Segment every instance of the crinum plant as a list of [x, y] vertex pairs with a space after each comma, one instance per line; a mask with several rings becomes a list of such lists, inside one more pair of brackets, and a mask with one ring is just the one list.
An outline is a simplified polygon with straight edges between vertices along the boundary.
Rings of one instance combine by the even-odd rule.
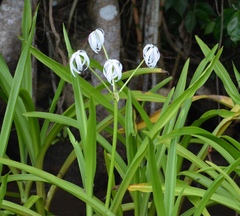
[[[119, 95], [121, 92], [143, 63], [145, 61], [150, 68], [154, 68], [160, 58], [160, 54], [157, 47], [151, 44], [145, 46], [143, 51], [143, 55], [144, 59], [139, 65], [132, 73], [129, 77], [127, 81], [123, 84], [119, 92], [115, 83], [122, 79], [122, 64], [118, 60], [114, 59], [109, 59], [107, 52], [104, 46], [104, 32], [102, 29], [98, 28], [90, 34], [88, 40], [91, 47], [94, 52], [99, 53], [103, 47], [103, 49], [106, 57], [106, 61], [103, 66], [103, 74], [109, 83], [112, 86], [113, 90], [110, 89], [96, 72], [89, 65], [89, 58], [84, 51], [80, 50], [72, 54], [70, 61], [70, 70], [75, 78], [75, 72], [80, 74], [85, 64], [97, 77], [103, 84], [112, 96], [114, 105], [113, 116], [113, 120], [114, 124], [113, 128], [112, 147], [110, 163], [108, 171], [109, 175], [105, 207], [109, 208], [112, 190], [114, 186], [113, 182], [115, 182], [114, 177], [114, 167], [116, 151], [117, 140], [118, 120], [118, 107]], [[74, 91], [79, 91], [80, 87], [76, 84], [74, 87], [73, 85]], [[70, 45], [68, 45], [68, 52], [72, 53]], [[89, 211], [90, 216], [93, 210], [90, 206]], [[88, 183], [92, 186], [94, 178]], [[92, 188], [90, 188], [91, 194], [92, 196]], [[96, 166], [94, 163], [94, 170]], [[84, 133], [80, 131], [81, 134]], [[77, 98], [74, 99], [77, 100]]]
[[[97, 62], [89, 58], [87, 53], [83, 50], [73, 51], [65, 28], [63, 28], [64, 39], [69, 55], [69, 65], [65, 66], [48, 57], [31, 45], [35, 29], [36, 19], [35, 13], [31, 26], [26, 29], [22, 52], [14, 77], [11, 76], [4, 60], [0, 58], [0, 75], [1, 97], [7, 105], [1, 132], [0, 164], [9, 166], [10, 172], [5, 175], [2, 172], [0, 193], [1, 201], [1, 210], [3, 214], [33, 215], [49, 215], [51, 210], [51, 202], [58, 187], [85, 203], [87, 215], [121, 215], [132, 210], [134, 215], [210, 215], [208, 207], [219, 204], [239, 213], [240, 209], [239, 187], [234, 180], [239, 177], [239, 154], [240, 148], [239, 141], [223, 133], [235, 121], [239, 118], [240, 109], [239, 105], [240, 97], [237, 89], [224, 67], [219, 60], [222, 50], [217, 51], [217, 45], [210, 49], [196, 36], [196, 40], [205, 56], [196, 69], [189, 83], [187, 82], [190, 60], [186, 61], [176, 86], [171, 89], [166, 97], [156, 92], [170, 81], [171, 77], [164, 79], [148, 92], [144, 92], [128, 89], [127, 85], [132, 77], [149, 73], [166, 73], [166, 71], [155, 67], [160, 57], [157, 47], [151, 44], [146, 45], [143, 50], [143, 59], [136, 69], [122, 72], [124, 70], [119, 60], [109, 58], [104, 46], [104, 31], [98, 28], [88, 36], [89, 43], [94, 52], [98, 53], [104, 51], [106, 58], [106, 62]], [[31, 95], [30, 74], [30, 55], [32, 55], [55, 73], [59, 78], [59, 85], [47, 112], [36, 112]], [[66, 127], [73, 149], [61, 166], [56, 176], [43, 170], [43, 165], [46, 153], [59, 133]], [[96, 148], [99, 144], [104, 150], [105, 165], [109, 182], [104, 190], [106, 197], [102, 200], [96, 197], [94, 189], [94, 181], [96, 173], [97, 159]], [[186, 122], [192, 102], [206, 98], [227, 105], [228, 109], [210, 110], [187, 127]], [[223, 97], [211, 95], [195, 96], [196, 92], [209, 78], [214, 71], [222, 81], [228, 96]], [[55, 113], [55, 108], [66, 82], [72, 85], [74, 94], [75, 103], [69, 107], [61, 114]], [[14, 161], [5, 154], [8, 146], [8, 134], [10, 133], [12, 119], [18, 134], [20, 154], [20, 161]], [[81, 187], [64, 179], [65, 174], [75, 159], [79, 168], [79, 177], [82, 181]], [[17, 182], [21, 204], [6, 200], [7, 186], [8, 182]], [[205, 160], [211, 146], [228, 162], [225, 166], [218, 166], [214, 162]], [[93, 86], [80, 76], [81, 72], [87, 69], [101, 80], [101, 85]], [[221, 120], [214, 130], [210, 132], [201, 128], [203, 123], [215, 116], [220, 116]], [[150, 117], [145, 110], [145, 102], [162, 103], [162, 108]], [[96, 120], [96, 108], [100, 104], [109, 114], [101, 120]], [[200, 145], [200, 151], [196, 154], [192, 153], [187, 147], [193, 143]], [[30, 1], [26, 1], [25, 13], [26, 19], [31, 17]], [[122, 144], [127, 156], [120, 155], [117, 150], [117, 144]], [[186, 198], [192, 205], [184, 211], [182, 206]], [[190, 165], [188, 170], [183, 170], [183, 160], [188, 160]], [[75, 137], [72, 128], [77, 129], [80, 135], [79, 141]], [[122, 108], [118, 109], [119, 100], [125, 100], [125, 104]], [[96, 73], [96, 69], [100, 70], [106, 79], [104, 80]], [[118, 185], [115, 176], [117, 172], [121, 180]], [[40, 117], [44, 120], [42, 126], [37, 122]], [[32, 194], [31, 190], [36, 184], [36, 193]], [[237, 79], [239, 79], [239, 72], [234, 68]], [[50, 189], [46, 188], [43, 184], [50, 184]], [[144, 62], [149, 67], [141, 68]], [[128, 201], [123, 200], [129, 194]]]

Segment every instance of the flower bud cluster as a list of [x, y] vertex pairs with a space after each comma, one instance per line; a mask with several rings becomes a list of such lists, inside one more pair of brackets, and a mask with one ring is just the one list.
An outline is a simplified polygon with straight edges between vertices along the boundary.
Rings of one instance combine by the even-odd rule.
[[[122, 76], [122, 65], [118, 60], [114, 59], [107, 59], [103, 67], [103, 73], [105, 77], [111, 85], [120, 80]], [[73, 54], [70, 59], [70, 68], [71, 72], [74, 77], [76, 76], [75, 73], [80, 74], [89, 67], [90, 63], [90, 62], [89, 58], [87, 54], [84, 50], [78, 50], [77, 52], [73, 53]], [[144, 47], [143, 52], [143, 57], [146, 64], [149, 68], [154, 68], [159, 60], [160, 58], [160, 53], [157, 47], [151, 44], [148, 44]], [[103, 46], [104, 42], [104, 31], [100, 28], [98, 28], [89, 35], [88, 40], [89, 44], [91, 48], [95, 53], [99, 53], [101, 50]]]

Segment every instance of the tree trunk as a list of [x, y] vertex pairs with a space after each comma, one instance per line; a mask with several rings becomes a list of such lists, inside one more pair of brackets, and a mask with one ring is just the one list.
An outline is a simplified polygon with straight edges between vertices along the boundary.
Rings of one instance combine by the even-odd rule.
[[[119, 60], [120, 56], [120, 20], [119, 9], [117, 0], [92, 0], [89, 8], [89, 12], [90, 16], [93, 20], [92, 21], [93, 25], [91, 30], [95, 30], [96, 28], [100, 28], [104, 30], [105, 34], [105, 40], [104, 45], [106, 49], [109, 59], [115, 59]], [[95, 180], [95, 184], [96, 188], [104, 188], [107, 183], [105, 162], [103, 155], [103, 149], [98, 144], [97, 153], [97, 172]], [[88, 54], [103, 65], [105, 64], [106, 58], [103, 50], [97, 54], [93, 52]], [[97, 106], [97, 120], [99, 121], [108, 115], [107, 111], [101, 106]], [[96, 77], [96, 76], [92, 74], [91, 79], [91, 83], [95, 86], [101, 83]], [[96, 71], [103, 80], [107, 80], [103, 75], [102, 71]]]
[[21, 49], [21, 42], [18, 36], [21, 35], [21, 21], [24, 4], [24, 0], [3, 0], [0, 6], [0, 21], [1, 19], [0, 26], [0, 52], [3, 56], [7, 63], [11, 72], [13, 73], [15, 69], [20, 53]]
[[[90, 6], [90, 12], [89, 10], [92, 20], [93, 18], [93, 29], [91, 30], [95, 30], [96, 28], [100, 28], [104, 30], [105, 34], [105, 40], [104, 45], [107, 51], [108, 55], [110, 59], [118, 59], [119, 61], [120, 53], [120, 19], [118, 1], [116, 0], [92, 0]], [[93, 58], [100, 62], [101, 65], [105, 64], [106, 58], [103, 51], [101, 51], [101, 52], [97, 54], [93, 53]], [[99, 80], [94, 76], [92, 76], [91, 79], [93, 85], [95, 85], [99, 84]], [[102, 72], [99, 72], [99, 74], [102, 78]]]
[[[144, 45], [149, 44], [153, 44], [157, 46], [158, 44], [158, 34], [159, 20], [160, 0], [155, 0], [153, 1], [147, 2], [146, 5], [145, 23], [144, 34]], [[152, 73], [150, 79], [150, 75], [145, 75], [144, 78], [144, 83], [147, 83], [151, 81], [151, 87], [154, 87], [157, 83], [157, 75], [154, 73]], [[154, 103], [152, 102], [150, 106], [150, 113], [153, 113], [155, 110], [156, 112], [156, 103]], [[149, 86], [145, 85], [145, 89], [142, 90], [147, 91]]]

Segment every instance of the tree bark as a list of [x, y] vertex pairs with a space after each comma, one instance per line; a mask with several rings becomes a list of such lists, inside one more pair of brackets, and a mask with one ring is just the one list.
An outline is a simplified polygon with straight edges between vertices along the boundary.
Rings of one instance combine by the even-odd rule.
[[0, 26], [0, 52], [3, 56], [7, 63], [11, 72], [13, 73], [15, 69], [20, 53], [21, 49], [21, 42], [18, 36], [21, 35], [21, 21], [24, 5], [24, 0], [3, 0], [0, 6], [0, 21], [1, 19]]
[[[144, 36], [144, 44], [153, 44], [157, 46], [158, 44], [158, 39], [159, 35], [158, 34], [159, 20], [160, 0], [155, 0], [153, 1], [148, 2], [150, 3], [146, 3], [147, 8], [146, 9], [145, 21]], [[150, 75], [145, 75], [144, 78], [145, 78], [144, 83], [148, 83], [151, 79], [151, 86], [154, 87], [157, 83], [157, 76], [154, 72], [152, 75], [151, 73], [151, 78], [150, 80]], [[150, 113], [153, 113], [156, 109], [156, 103], [154, 103], [152, 102], [150, 106]], [[144, 91], [146, 91], [148, 90], [148, 86], [146, 84]]]
[[[90, 6], [90, 10], [89, 10], [91, 17], [93, 20], [93, 29], [91, 30], [95, 30], [96, 28], [100, 28], [104, 30], [105, 34], [105, 40], [104, 45], [107, 51], [108, 55], [110, 59], [118, 59], [119, 61], [120, 53], [120, 19], [118, 1], [116, 0], [92, 0]], [[105, 64], [106, 58], [103, 51], [101, 51], [101, 52], [97, 54], [93, 53], [92, 56], [95, 59], [100, 62], [101, 65]], [[92, 76], [91, 79], [93, 85], [97, 85], [100, 83], [98, 79], [94, 76]], [[100, 76], [103, 77], [102, 72], [98, 72]]]
[[[89, 6], [89, 13], [92, 20], [93, 25], [91, 30], [95, 30], [96, 28], [100, 28], [104, 30], [105, 34], [105, 40], [104, 45], [106, 49], [109, 59], [115, 59], [119, 60], [120, 56], [120, 19], [118, 1], [116, 0], [92, 0]], [[107, 181], [106, 176], [106, 168], [102, 165], [105, 164], [103, 153], [103, 148], [98, 145], [97, 152], [97, 172], [95, 180], [95, 186], [101, 188], [105, 187], [101, 184], [106, 184]], [[103, 50], [97, 54], [93, 52], [88, 54], [96, 60], [102, 65], [104, 65], [106, 58]], [[99, 121], [108, 115], [107, 111], [101, 106], [97, 106], [97, 120]], [[101, 83], [92, 73], [91, 79], [91, 83], [95, 86]], [[96, 71], [103, 80], [107, 80], [103, 75], [102, 71]]]

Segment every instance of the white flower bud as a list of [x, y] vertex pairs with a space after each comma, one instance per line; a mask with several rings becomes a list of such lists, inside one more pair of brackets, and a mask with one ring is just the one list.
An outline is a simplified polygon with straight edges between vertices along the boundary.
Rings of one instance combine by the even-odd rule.
[[154, 68], [155, 67], [157, 63], [160, 58], [160, 53], [157, 47], [151, 44], [148, 44], [144, 47], [143, 52], [143, 57], [147, 66], [151, 68]]
[[122, 65], [118, 60], [114, 59], [108, 59], [105, 63], [103, 69], [103, 73], [106, 78], [111, 85], [113, 85], [113, 82], [116, 82], [120, 80], [122, 76]]
[[97, 53], [100, 51], [103, 45], [104, 41], [104, 31], [100, 28], [97, 29], [90, 34], [88, 38], [88, 41], [92, 50]]
[[[81, 74], [82, 71], [87, 69], [89, 66], [90, 62], [89, 58], [87, 54], [84, 50], [78, 50], [77, 52], [73, 53], [73, 54], [70, 59], [70, 69], [73, 76], [76, 77], [74, 73]], [[85, 68], [84, 66], [85, 64]]]

